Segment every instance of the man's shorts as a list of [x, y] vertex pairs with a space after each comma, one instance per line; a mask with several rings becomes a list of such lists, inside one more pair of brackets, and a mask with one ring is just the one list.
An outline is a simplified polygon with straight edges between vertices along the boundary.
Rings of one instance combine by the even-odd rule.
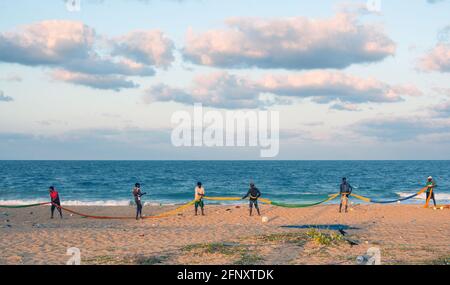
[[345, 200], [348, 200], [350, 193], [341, 193], [341, 202]]
[[195, 208], [198, 208], [200, 206], [202, 208], [204, 207], [204, 203], [203, 200], [198, 200], [200, 201], [195, 201]]
[[250, 199], [249, 202], [249, 207], [252, 208], [254, 204], [255, 208], [258, 208], [258, 200], [254, 200]]

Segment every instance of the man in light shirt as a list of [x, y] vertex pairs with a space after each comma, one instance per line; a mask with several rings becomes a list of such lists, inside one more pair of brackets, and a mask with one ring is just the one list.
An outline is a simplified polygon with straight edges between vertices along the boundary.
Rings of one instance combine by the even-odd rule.
[[198, 207], [202, 208], [201, 209], [201, 212], [203, 216], [205, 215], [204, 212], [204, 205], [203, 198], [205, 195], [205, 191], [203, 187], [201, 182], [199, 182], [198, 181], [197, 186], [195, 189], [195, 214], [197, 217], [198, 211]]
[[427, 185], [426, 196], [426, 201], [429, 202], [432, 198], [433, 200], [434, 206], [436, 209], [436, 202], [434, 193], [437, 186], [437, 185], [432, 176], [429, 176], [427, 180], [426, 187]]

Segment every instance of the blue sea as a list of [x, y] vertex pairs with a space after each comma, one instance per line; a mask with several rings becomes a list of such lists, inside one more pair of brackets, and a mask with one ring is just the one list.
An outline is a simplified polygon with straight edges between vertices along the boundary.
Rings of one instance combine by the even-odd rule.
[[[450, 161], [0, 161], [0, 204], [24, 204], [44, 201], [48, 201], [48, 186], [53, 185], [58, 189], [64, 205], [129, 205], [132, 200], [131, 190], [136, 182], [141, 183], [143, 191], [148, 193], [143, 200], [148, 204], [178, 204], [192, 200], [194, 188], [197, 181], [203, 182], [208, 196], [242, 196], [247, 192], [249, 182], [253, 181], [265, 197], [275, 201], [293, 203], [314, 202], [338, 191], [341, 178], [345, 176], [354, 188], [355, 193], [377, 199], [396, 199], [416, 192], [424, 186], [427, 176], [432, 175], [437, 182], [436, 197], [439, 203], [450, 203]], [[423, 203], [423, 198], [419, 197], [405, 203]]]

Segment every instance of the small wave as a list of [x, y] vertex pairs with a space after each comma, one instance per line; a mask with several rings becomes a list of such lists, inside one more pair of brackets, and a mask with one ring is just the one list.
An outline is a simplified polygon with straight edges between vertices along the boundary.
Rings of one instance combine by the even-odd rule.
[[[63, 206], [130, 206], [134, 205], [134, 202], [130, 200], [99, 200], [91, 201], [69, 200], [63, 200], [62, 203]], [[50, 200], [38, 199], [30, 199], [26, 200], [0, 200], [0, 205], [12, 206], [34, 204], [48, 202]], [[158, 202], [152, 201], [154, 202], [145, 202], [144, 205], [147, 206], [160, 206], [162, 205], [167, 206], [171, 206], [180, 204], [184, 204], [182, 202], [178, 203], [170, 202]]]
[[[439, 192], [435, 194], [435, 199], [437, 200], [446, 201], [450, 201], [450, 194], [448, 193], [439, 193]], [[413, 195], [411, 194], [413, 193], [401, 192], [396, 193], [396, 194], [403, 198], [406, 197]], [[420, 200], [424, 200], [426, 199], [426, 195], [427, 194], [423, 193], [419, 195], [413, 198], [413, 199]]]
[[0, 200], [0, 205], [13, 206], [21, 205], [34, 204], [40, 203], [49, 202], [48, 200], [38, 199], [32, 199], [28, 200]]
[[69, 200], [64, 200], [63, 199], [62, 204], [66, 206], [127, 206], [131, 205], [131, 201], [127, 200], [105, 200], [89, 201]]
[[[132, 203], [130, 201], [122, 200], [110, 200], [102, 201], [104, 200], [98, 201], [87, 201], [69, 200], [65, 200], [61, 202], [65, 206], [128, 206]], [[21, 205], [35, 204], [40, 203], [49, 202], [49, 200], [38, 199], [32, 200], [34, 199], [31, 199], [27, 200], [0, 200], [0, 205], [14, 206]]]

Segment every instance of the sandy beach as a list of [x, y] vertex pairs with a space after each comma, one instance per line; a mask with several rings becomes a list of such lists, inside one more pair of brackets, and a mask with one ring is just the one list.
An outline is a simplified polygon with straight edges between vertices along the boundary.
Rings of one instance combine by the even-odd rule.
[[[238, 206], [211, 205], [206, 207], [206, 216], [194, 216], [191, 208], [171, 217], [139, 221], [131, 220], [98, 220], [82, 218], [65, 213], [64, 219], [49, 219], [50, 210], [48, 206], [20, 209], [0, 209], [0, 264], [65, 264], [69, 257], [65, 254], [68, 248], [75, 247], [81, 249], [81, 264], [356, 264], [356, 258], [372, 247], [380, 248], [382, 264], [447, 264], [450, 256], [450, 210], [425, 209], [420, 205], [354, 205], [347, 214], [338, 214], [336, 204], [302, 209], [289, 209], [262, 205], [262, 214], [270, 219], [265, 224], [259, 216], [249, 217], [246, 205]], [[69, 207], [78, 211], [99, 215], [134, 216], [134, 207], [86, 207]], [[169, 206], [145, 206], [144, 215], [152, 215], [174, 208]]]

